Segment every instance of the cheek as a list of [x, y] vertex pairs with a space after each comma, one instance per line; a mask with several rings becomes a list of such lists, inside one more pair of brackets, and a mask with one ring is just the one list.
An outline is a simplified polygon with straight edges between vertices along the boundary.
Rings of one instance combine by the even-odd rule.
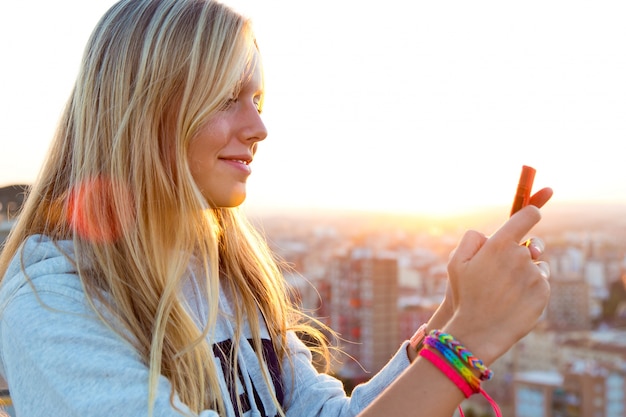
[[200, 129], [200, 130], [190, 142], [187, 151], [187, 160], [193, 175], [198, 181], [198, 176], [206, 175], [213, 167], [221, 150], [226, 144], [226, 140], [227, 136], [222, 123], [218, 123], [214, 120], [211, 124], [208, 123]]
[[226, 145], [228, 136], [228, 129], [229, 125], [228, 120], [224, 117], [218, 117], [216, 116], [203, 125], [191, 140], [189, 146], [190, 156], [192, 156], [192, 149], [198, 152], [203, 152], [203, 154], [211, 153], [216, 154]]
[[210, 150], [200, 138], [194, 138], [190, 143], [187, 152], [187, 161], [192, 174], [197, 183], [199, 176], [206, 173], [211, 167], [211, 154]]

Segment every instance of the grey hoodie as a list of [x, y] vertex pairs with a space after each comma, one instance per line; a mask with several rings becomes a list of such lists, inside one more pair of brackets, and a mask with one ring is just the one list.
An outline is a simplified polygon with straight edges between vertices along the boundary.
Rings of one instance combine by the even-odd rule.
[[[131, 345], [103, 323], [89, 305], [74, 267], [67, 257], [72, 257], [73, 247], [70, 241], [53, 242], [43, 235], [29, 237], [13, 260], [0, 286], [0, 374], [8, 381], [11, 397], [18, 417], [62, 416], [77, 417], [148, 416], [148, 368]], [[265, 362], [260, 364], [248, 339], [250, 335], [247, 325], [240, 340], [235, 342], [228, 299], [222, 290], [220, 297], [220, 315], [215, 334], [214, 354], [223, 392], [230, 393], [224, 398], [230, 417], [240, 416], [236, 408], [237, 395], [243, 405], [245, 417], [272, 417], [278, 414], [269, 392], [274, 391], [289, 417], [324, 416], [328, 417], [355, 416], [409, 365], [405, 342], [386, 367], [368, 382], [355, 388], [350, 398], [346, 396], [341, 382], [325, 374], [318, 373], [312, 365], [310, 352], [294, 334], [288, 334], [290, 360], [284, 360], [282, 374], [262, 319], [257, 317], [263, 329], [263, 347]], [[153, 415], [157, 417], [193, 415], [175, 395], [173, 407], [170, 403], [171, 383], [162, 375], [158, 383]], [[202, 326], [207, 306], [204, 298], [200, 297], [194, 274], [190, 273], [189, 282], [184, 291], [190, 313]], [[229, 378], [231, 369], [227, 359], [219, 352], [238, 342], [240, 371], [236, 378]], [[272, 384], [268, 388], [262, 375], [262, 367], [271, 374]], [[216, 411], [205, 410], [198, 417], [217, 417]]]

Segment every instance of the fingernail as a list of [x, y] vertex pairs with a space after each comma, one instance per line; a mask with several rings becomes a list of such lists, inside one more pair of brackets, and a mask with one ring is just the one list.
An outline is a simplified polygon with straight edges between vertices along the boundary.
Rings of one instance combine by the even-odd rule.
[[544, 243], [541, 239], [535, 238], [531, 238], [526, 242], [526, 246], [530, 248], [531, 247], [535, 249], [539, 254], [543, 254], [545, 248], [545, 244]]
[[536, 264], [541, 273], [544, 278], [549, 279], [550, 275], [550, 268], [547, 262], [537, 262]]

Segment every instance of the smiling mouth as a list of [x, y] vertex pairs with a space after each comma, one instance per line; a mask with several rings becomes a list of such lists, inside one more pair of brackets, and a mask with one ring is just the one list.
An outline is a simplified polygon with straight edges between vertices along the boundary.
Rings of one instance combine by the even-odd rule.
[[253, 159], [247, 159], [229, 158], [219, 158], [222, 160], [228, 162], [236, 163], [241, 164], [247, 166], [251, 164], [252, 160]]

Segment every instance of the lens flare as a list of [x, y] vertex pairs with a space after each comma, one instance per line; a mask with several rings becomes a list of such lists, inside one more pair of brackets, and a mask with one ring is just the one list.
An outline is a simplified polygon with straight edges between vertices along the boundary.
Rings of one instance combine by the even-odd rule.
[[75, 186], [70, 192], [68, 204], [68, 221], [75, 233], [82, 238], [97, 243], [103, 244], [112, 243], [119, 239], [123, 233], [129, 229], [134, 221], [133, 199], [128, 187], [122, 182], [100, 176], [82, 182]]

